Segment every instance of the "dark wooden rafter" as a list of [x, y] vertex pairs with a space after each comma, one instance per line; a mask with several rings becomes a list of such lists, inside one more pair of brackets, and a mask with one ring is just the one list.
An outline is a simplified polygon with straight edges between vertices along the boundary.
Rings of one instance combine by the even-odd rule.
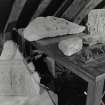
[[62, 15], [62, 17], [72, 21], [74, 18], [78, 13], [79, 11], [80, 13], [81, 8], [83, 8], [85, 4], [86, 4], [90, 1], [88, 0], [74, 0], [72, 3], [66, 10]]
[[3, 32], [6, 32], [8, 28], [11, 29], [8, 27], [12, 27], [11, 28], [16, 25], [16, 21], [17, 21], [20, 15], [21, 11], [22, 11], [24, 6], [27, 1], [28, 0], [14, 0], [14, 2], [9, 16], [5, 26]]
[[76, 23], [80, 24], [81, 22], [90, 11], [94, 8], [100, 3], [104, 0], [89, 0], [91, 1], [87, 3], [84, 7], [75, 18], [74, 21]]
[[54, 14], [54, 16], [59, 16], [66, 10], [64, 9], [68, 9], [66, 8], [71, 4], [73, 0], [64, 0], [64, 1]]
[[41, 15], [39, 14], [42, 14], [46, 9], [51, 2], [53, 0], [42, 0], [37, 9], [32, 17], [32, 19], [37, 17]]
[[96, 6], [95, 9], [98, 9], [105, 8], [105, 1], [104, 0]]
[[42, 0], [27, 0], [27, 1], [24, 7], [18, 20], [16, 25], [18, 29], [19, 28], [23, 28], [27, 26], [31, 20], [33, 16], [33, 15], [37, 9], [40, 4]]
[[52, 0], [51, 2], [46, 9], [41, 15], [42, 16], [53, 16], [53, 15], [55, 12], [55, 10], [56, 12], [59, 7], [60, 7], [64, 0]]
[[[95, 8], [98, 4], [102, 2], [104, 0], [62, 0], [62, 2], [58, 8], [54, 13], [53, 15], [55, 16], [59, 16], [74, 22], [76, 23], [80, 23], [85, 17], [91, 9]], [[3, 32], [4, 32], [8, 30], [12, 30], [10, 29], [16, 25], [16, 21], [18, 20], [22, 10], [23, 10], [24, 6], [28, 0], [14, 0], [14, 1], [9, 17], [7, 21]], [[42, 16], [44, 16], [40, 14], [43, 14], [45, 12], [49, 5], [51, 5], [51, 4], [53, 0], [41, 0], [40, 4], [38, 4], [38, 6], [36, 10], [35, 11], [34, 16], [33, 14], [32, 19], [37, 17], [41, 15]], [[61, 14], [62, 11], [62, 15], [63, 16], [58, 15]], [[66, 7], [66, 11], [65, 9]]]

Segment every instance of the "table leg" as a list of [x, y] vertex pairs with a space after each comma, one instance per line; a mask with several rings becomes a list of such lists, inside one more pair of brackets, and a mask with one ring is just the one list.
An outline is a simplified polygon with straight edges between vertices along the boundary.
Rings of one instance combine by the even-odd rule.
[[55, 60], [54, 59], [50, 57], [46, 57], [45, 62], [46, 62], [50, 73], [51, 73], [54, 78], [56, 78], [55, 69]]
[[103, 91], [104, 83], [104, 79], [102, 79], [102, 80], [90, 82], [88, 84], [88, 89], [87, 100], [86, 105], [101, 105], [102, 101]]

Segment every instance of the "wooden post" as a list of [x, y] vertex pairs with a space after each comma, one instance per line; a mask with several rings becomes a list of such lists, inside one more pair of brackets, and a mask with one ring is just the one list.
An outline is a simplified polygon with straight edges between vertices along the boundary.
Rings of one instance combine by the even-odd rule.
[[74, 0], [68, 9], [65, 9], [67, 10], [63, 13], [62, 17], [66, 18], [70, 20], [72, 20], [78, 13], [79, 11], [80, 13], [81, 8], [84, 8], [82, 7], [90, 1], [91, 0]]
[[104, 84], [104, 79], [102, 79], [102, 80], [90, 82], [88, 84], [88, 90], [87, 101], [86, 105], [101, 105], [102, 101], [103, 90]]
[[32, 19], [37, 17], [40, 16], [41, 12], [42, 14], [51, 2], [53, 0], [42, 0], [42, 1], [39, 5], [32, 18]]
[[75, 17], [74, 22], [79, 24], [82, 20], [89, 12], [91, 10], [97, 6], [97, 4], [98, 4], [104, 0], [90, 0], [90, 2], [88, 2], [78, 15]]
[[16, 21], [17, 21], [20, 15], [21, 11], [22, 11], [25, 4], [27, 0], [15, 0], [12, 7], [9, 17], [4, 28], [3, 32], [6, 32], [8, 28], [8, 30], [9, 30], [16, 25]]
[[[67, 8], [67, 6], [72, 3], [73, 0], [64, 0], [64, 1], [58, 9], [54, 14], [54, 16], [60, 15], [58, 14], [64, 12], [62, 10], [63, 8]], [[68, 3], [69, 3], [70, 4], [68, 4]]]

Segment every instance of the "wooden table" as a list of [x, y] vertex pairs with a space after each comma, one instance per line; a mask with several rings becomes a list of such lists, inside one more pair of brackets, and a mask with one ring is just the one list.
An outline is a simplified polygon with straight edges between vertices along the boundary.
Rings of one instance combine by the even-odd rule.
[[88, 85], [87, 95], [86, 104], [87, 105], [105, 105], [101, 103], [103, 103], [102, 98], [104, 94], [103, 87], [104, 87], [105, 73], [105, 58], [101, 59], [102, 62], [100, 62], [100, 60], [96, 62], [88, 64], [88, 65], [83, 64], [79, 62], [78, 62], [76, 58], [77, 58], [76, 55], [70, 57], [64, 56], [62, 52], [58, 49], [58, 43], [53, 43], [46, 45], [42, 45], [42, 42], [41, 44], [39, 40], [38, 43], [34, 43], [35, 47], [36, 47], [40, 50], [47, 54], [48, 56], [52, 57], [55, 61], [59, 63], [69, 70], [76, 74], [76, 75], [80, 77], [84, 80], [87, 81]]

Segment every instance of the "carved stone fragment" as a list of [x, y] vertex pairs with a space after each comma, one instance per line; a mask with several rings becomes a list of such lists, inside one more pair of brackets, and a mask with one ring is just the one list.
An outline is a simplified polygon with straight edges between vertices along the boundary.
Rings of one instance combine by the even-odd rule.
[[67, 34], [74, 34], [82, 32], [86, 29], [85, 28], [84, 26], [81, 26], [77, 24], [71, 22], [62, 18], [58, 18], [53, 16], [50, 16], [46, 17], [39, 17], [31, 21], [29, 25], [25, 28], [23, 32], [24, 36], [24, 38], [25, 38], [30, 41], [35, 41], [43, 38], [50, 37], [61, 36]]
[[78, 52], [82, 49], [82, 39], [78, 37], [74, 37], [76, 38], [71, 38], [61, 41], [58, 46], [59, 46], [59, 49], [65, 54], [63, 55], [70, 56]]

